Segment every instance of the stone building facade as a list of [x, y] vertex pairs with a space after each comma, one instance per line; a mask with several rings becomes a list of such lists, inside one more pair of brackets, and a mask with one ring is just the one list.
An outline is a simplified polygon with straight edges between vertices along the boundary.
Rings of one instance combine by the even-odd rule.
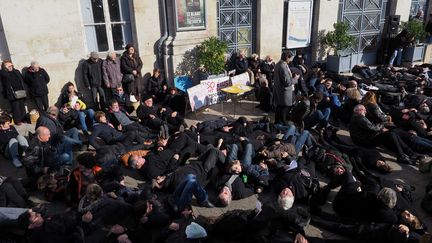
[[[42, 1], [26, 0], [0, 0], [0, 60], [11, 59], [19, 70], [27, 66], [35, 59], [48, 71], [52, 80], [49, 84], [50, 96], [50, 103], [56, 102], [63, 85], [68, 81], [75, 81], [81, 89], [81, 77], [80, 63], [88, 58], [90, 51], [98, 51], [103, 59], [108, 50], [114, 50], [121, 54], [125, 45], [130, 42], [134, 43], [144, 63], [143, 73], [151, 72], [154, 67], [164, 68], [167, 79], [172, 82], [179, 65], [188, 58], [187, 54], [197, 45], [210, 36], [217, 36], [229, 42], [230, 50], [234, 52], [240, 49], [246, 50], [249, 54], [256, 53], [261, 56], [270, 55], [277, 61], [283, 49], [293, 49], [288, 45], [287, 27], [294, 28], [292, 14], [305, 17], [309, 15], [301, 12], [301, 6], [310, 6], [310, 19], [299, 23], [306, 23], [307, 47], [302, 48], [311, 61], [324, 60], [327, 53], [319, 48], [319, 36], [332, 29], [333, 22], [341, 21], [341, 8], [346, 8], [346, 16], [350, 15], [350, 8], [358, 8], [356, 14], [366, 21], [373, 11], [368, 13], [369, 6], [384, 10], [380, 12], [381, 18], [376, 27], [381, 29], [387, 14], [400, 14], [402, 22], [409, 19], [411, 0], [195, 0], [46, 0]], [[184, 28], [179, 25], [180, 18], [190, 18], [192, 25]], [[195, 3], [204, 13], [199, 20], [200, 10], [186, 10]], [[289, 10], [290, 6], [299, 6], [299, 10]], [[430, 7], [424, 7], [426, 17]], [[181, 14], [180, 7], [187, 9]]]

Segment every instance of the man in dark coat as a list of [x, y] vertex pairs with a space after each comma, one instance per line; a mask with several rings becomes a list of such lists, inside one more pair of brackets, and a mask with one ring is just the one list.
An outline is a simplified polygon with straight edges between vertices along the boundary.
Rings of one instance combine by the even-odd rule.
[[287, 120], [288, 114], [293, 103], [293, 94], [295, 82], [293, 81], [293, 77], [290, 70], [288, 66], [292, 56], [292, 54], [287, 52], [283, 52], [281, 56], [281, 60], [276, 64], [274, 71], [274, 101], [277, 106], [276, 111], [275, 123], [287, 124]]
[[354, 114], [351, 119], [349, 126], [350, 136], [354, 143], [363, 146], [385, 146], [391, 148], [396, 154], [398, 158], [398, 162], [402, 163], [409, 164], [415, 163], [414, 158], [410, 158], [410, 156], [414, 156], [414, 152], [405, 144], [397, 133], [397, 129], [390, 130], [386, 128], [381, 124], [374, 124], [369, 121], [366, 116], [366, 108], [362, 105], [357, 105], [354, 109]]
[[48, 109], [48, 89], [47, 85], [50, 80], [48, 73], [42, 68], [40, 68], [38, 62], [33, 61], [28, 69], [24, 75], [24, 81], [28, 86], [31, 94], [39, 111], [44, 111]]
[[[93, 102], [98, 106], [100, 105], [100, 108], [105, 108], [106, 103], [104, 90], [102, 88], [102, 65], [103, 61], [98, 56], [97, 52], [91, 52], [90, 58], [86, 60], [83, 64], [83, 76], [85, 85], [92, 93]], [[97, 96], [98, 92], [100, 99], [98, 103]]]

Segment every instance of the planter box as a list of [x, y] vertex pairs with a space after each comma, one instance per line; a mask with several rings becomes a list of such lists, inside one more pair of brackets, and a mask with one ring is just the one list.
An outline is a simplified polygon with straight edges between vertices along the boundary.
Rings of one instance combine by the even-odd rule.
[[339, 56], [329, 55], [328, 57], [327, 55], [327, 60], [326, 67], [327, 71], [339, 73], [344, 72], [350, 72], [351, 70], [351, 55], [345, 56]]
[[425, 45], [421, 44], [414, 46], [412, 46], [404, 48], [403, 55], [403, 61], [408, 62], [412, 62], [423, 61], [424, 55]]

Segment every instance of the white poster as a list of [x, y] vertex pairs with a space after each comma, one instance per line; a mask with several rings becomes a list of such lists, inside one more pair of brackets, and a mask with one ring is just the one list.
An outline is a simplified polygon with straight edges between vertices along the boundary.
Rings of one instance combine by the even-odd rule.
[[[292, 0], [288, 2], [288, 13], [287, 28], [286, 47], [290, 49], [295, 48], [299, 48], [308, 47], [310, 44], [311, 30], [312, 20], [313, 4], [313, 0], [303, 0], [295, 1]], [[334, 14], [338, 14], [336, 9]]]
[[250, 85], [250, 78], [248, 73], [246, 72], [239, 75], [237, 75], [231, 78], [232, 84], [233, 85]]
[[201, 85], [202, 84], [207, 86], [208, 105], [211, 105], [219, 103], [225, 100], [226, 96], [227, 95], [220, 90], [222, 89], [231, 86], [230, 78], [227, 76], [223, 77], [206, 80], [201, 81]]
[[207, 85], [203, 84], [199, 84], [197, 85], [192, 87], [188, 89], [187, 90], [188, 95], [192, 111], [198, 110], [198, 109], [207, 105], [208, 103], [208, 94]]

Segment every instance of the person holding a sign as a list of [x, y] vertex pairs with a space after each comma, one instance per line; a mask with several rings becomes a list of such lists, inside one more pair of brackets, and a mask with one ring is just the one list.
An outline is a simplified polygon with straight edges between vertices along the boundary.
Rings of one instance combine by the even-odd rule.
[[294, 85], [295, 85], [292, 74], [289, 67], [289, 63], [291, 62], [292, 54], [288, 52], [283, 52], [281, 56], [281, 60], [276, 64], [274, 74], [274, 102], [277, 107], [275, 117], [275, 123], [287, 124], [287, 118], [290, 110], [293, 104], [293, 97]]

